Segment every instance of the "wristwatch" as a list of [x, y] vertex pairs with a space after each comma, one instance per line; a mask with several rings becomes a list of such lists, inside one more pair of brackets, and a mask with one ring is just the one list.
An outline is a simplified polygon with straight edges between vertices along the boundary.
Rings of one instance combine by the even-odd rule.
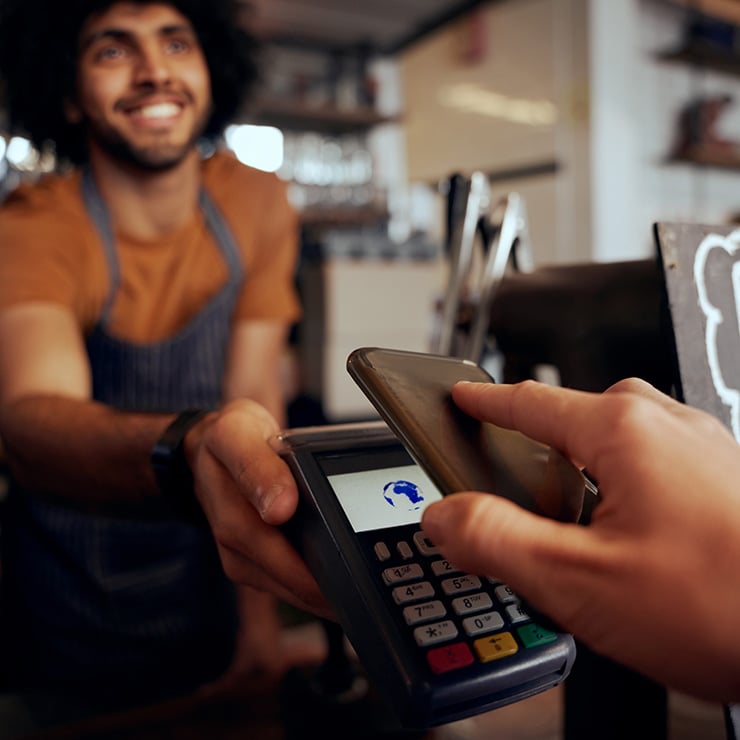
[[192, 473], [185, 456], [184, 441], [187, 432], [204, 416], [209, 413], [209, 409], [197, 408], [181, 411], [168, 426], [153, 448], [151, 456], [151, 462], [162, 496], [178, 518], [182, 518], [192, 522], [205, 522], [205, 516], [194, 493]]

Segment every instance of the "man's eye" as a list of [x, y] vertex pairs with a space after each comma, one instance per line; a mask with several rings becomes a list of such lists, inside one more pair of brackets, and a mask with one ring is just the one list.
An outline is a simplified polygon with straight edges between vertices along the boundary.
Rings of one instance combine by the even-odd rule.
[[184, 53], [190, 50], [191, 44], [187, 41], [183, 39], [171, 39], [168, 41], [167, 48], [168, 52], [176, 54]]
[[119, 46], [106, 46], [98, 50], [95, 54], [95, 59], [102, 61], [111, 61], [120, 59], [125, 56], [125, 50]]

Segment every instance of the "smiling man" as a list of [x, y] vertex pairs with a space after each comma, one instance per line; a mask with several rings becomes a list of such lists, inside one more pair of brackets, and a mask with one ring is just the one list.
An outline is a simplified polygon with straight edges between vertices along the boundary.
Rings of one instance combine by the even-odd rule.
[[67, 105], [67, 118], [74, 123], [86, 121], [92, 158], [108, 158], [148, 170], [165, 170], [176, 166], [195, 152], [195, 144], [206, 128], [211, 108], [210, 81], [206, 62], [197, 37], [189, 21], [173, 7], [164, 5], [119, 4], [88, 19], [80, 34], [76, 96]]
[[3, 0], [0, 30], [0, 65], [11, 124], [41, 147], [54, 146], [61, 172], [17, 189], [0, 209], [0, 433], [13, 479], [3, 529], [3, 632], [12, 642], [3, 662], [15, 687], [58, 690], [124, 704], [185, 692], [232, 671], [274, 668], [279, 649], [272, 601], [266, 594], [231, 583], [251, 584], [318, 611], [324, 606], [313, 579], [277, 530], [262, 521], [282, 521], [291, 511], [268, 507], [272, 494], [288, 491], [288, 509], [294, 499], [294, 482], [265, 440], [284, 422], [279, 367], [288, 329], [300, 312], [293, 285], [298, 226], [279, 179], [246, 167], [222, 151], [205, 158], [198, 145], [206, 136], [215, 142], [256, 76], [252, 41], [236, 22], [236, 3], [229, 0], [153, 2]]

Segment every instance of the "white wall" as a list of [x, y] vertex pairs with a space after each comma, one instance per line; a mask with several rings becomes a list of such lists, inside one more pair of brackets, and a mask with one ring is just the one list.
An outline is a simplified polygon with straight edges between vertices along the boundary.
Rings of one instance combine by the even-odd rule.
[[598, 259], [621, 259], [644, 255], [649, 232], [636, 222], [634, 216], [640, 196], [635, 185], [638, 175], [638, 138], [641, 127], [638, 121], [639, 79], [637, 75], [639, 49], [637, 45], [636, 31], [639, 26], [639, 16], [633, 0], [591, 0], [589, 35], [591, 71], [591, 163], [593, 243], [593, 258]]
[[[699, 93], [728, 92], [740, 98], [740, 79], [683, 65], [659, 62], [656, 53], [679, 45], [686, 16], [683, 10], [652, 0], [591, 0], [590, 38], [592, 109], [592, 207], [595, 260], [639, 258], [654, 254], [651, 225], [658, 220], [723, 223], [740, 210], [740, 173], [665, 162], [675, 138], [677, 116], [684, 104]], [[740, 111], [733, 110], [723, 122], [727, 135], [740, 141]]]
[[[476, 14], [458, 21], [403, 53], [400, 64], [405, 103], [404, 122], [410, 182], [429, 185], [454, 172], [469, 173], [476, 169], [491, 172], [555, 161], [562, 167], [557, 174], [495, 183], [494, 196], [516, 189], [527, 201], [535, 263], [564, 262], [589, 258], [591, 250], [588, 88], [587, 0], [514, 0], [482, 6]], [[509, 110], [497, 116], [451, 107], [448, 100], [451, 90], [462, 85], [474, 86], [484, 98], [493, 95], [508, 102]], [[527, 124], [507, 118], [519, 105], [552, 105], [557, 118], [549, 123]], [[443, 221], [441, 204], [435, 217], [440, 225]], [[468, 53], [477, 45], [478, 55], [472, 61]]]
[[[400, 62], [405, 107], [404, 120], [410, 182], [430, 183], [455, 171], [497, 170], [555, 158], [563, 167], [557, 176], [498, 183], [498, 193], [515, 188], [526, 200], [529, 208], [535, 263], [646, 258], [654, 254], [653, 223], [660, 220], [724, 223], [740, 211], [740, 173], [665, 162], [675, 137], [677, 116], [683, 105], [698, 94], [720, 92], [733, 94], [740, 101], [740, 78], [657, 61], [656, 52], [678, 45], [686, 17], [684, 9], [656, 0], [513, 0], [484, 6], [485, 54], [474, 64], [466, 64], [462, 53], [473, 32], [469, 20], [462, 20], [405, 52]], [[513, 98], [554, 101], [559, 113], [555, 126], [524, 126], [500, 119], [452, 110], [440, 104], [439, 90], [464, 80]], [[722, 121], [727, 136], [740, 141], [740, 102]], [[436, 217], [441, 224], [441, 207]]]

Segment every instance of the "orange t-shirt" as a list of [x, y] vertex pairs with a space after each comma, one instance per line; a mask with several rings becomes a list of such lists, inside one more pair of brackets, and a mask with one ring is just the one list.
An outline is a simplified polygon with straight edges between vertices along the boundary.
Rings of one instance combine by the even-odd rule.
[[[20, 185], [0, 208], [0, 311], [12, 305], [33, 301], [55, 302], [71, 309], [85, 334], [97, 323], [110, 289], [110, 272], [100, 236], [87, 214], [81, 195], [81, 172], [75, 171], [68, 174], [47, 176], [35, 185]], [[253, 319], [291, 322], [299, 318], [300, 308], [294, 286], [298, 238], [298, 218], [288, 202], [285, 185], [275, 176], [245, 166], [224, 152], [203, 161], [203, 185], [229, 225], [240, 251], [244, 279], [235, 310], [235, 320]], [[162, 340], [180, 330], [227, 281], [227, 266], [199, 208], [186, 226], [152, 242], [133, 239], [120, 232], [114, 235], [121, 276], [108, 330], [121, 339], [141, 343]]]

